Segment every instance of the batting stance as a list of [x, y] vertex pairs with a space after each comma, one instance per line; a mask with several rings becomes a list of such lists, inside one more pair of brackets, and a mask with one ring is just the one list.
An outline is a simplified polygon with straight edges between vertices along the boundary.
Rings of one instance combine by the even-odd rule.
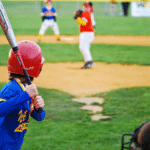
[[56, 17], [57, 15], [56, 10], [52, 5], [52, 0], [44, 0], [45, 4], [46, 5], [42, 8], [41, 15], [43, 19], [43, 22], [40, 29], [38, 38], [38, 42], [40, 42], [48, 27], [52, 27], [53, 30], [55, 35], [56, 35], [56, 40], [59, 41], [60, 41], [60, 34], [59, 30], [58, 25], [56, 22]]
[[94, 29], [92, 24], [91, 15], [91, 4], [90, 6], [89, 2], [85, 2], [84, 4], [83, 2], [83, 11], [81, 10], [77, 10], [75, 14], [74, 15], [74, 19], [76, 19], [80, 26], [80, 35], [79, 44], [79, 48], [84, 58], [85, 63], [83, 67], [81, 67], [81, 69], [85, 69], [92, 68], [94, 64], [90, 51], [91, 43], [93, 42], [94, 38]]
[[[38, 91], [35, 84], [28, 85], [25, 76], [23, 75], [22, 68], [19, 63], [14, 53], [11, 48], [9, 53], [8, 64], [9, 79], [9, 83], [4, 86], [0, 92], [0, 146], [0, 150], [18, 150], [20, 149], [23, 142], [23, 139], [25, 135], [28, 128], [29, 120], [29, 115], [34, 119], [38, 121], [42, 121], [45, 117], [46, 113], [44, 109], [41, 110], [43, 111], [39, 111], [39, 107], [40, 108], [44, 108], [44, 101], [42, 97], [38, 95]], [[35, 43], [31, 41], [22, 41], [18, 43], [19, 50], [23, 60], [26, 68], [30, 77], [31, 81], [33, 81], [34, 77], [38, 77], [41, 71], [44, 62], [44, 58], [42, 55], [40, 47]]]

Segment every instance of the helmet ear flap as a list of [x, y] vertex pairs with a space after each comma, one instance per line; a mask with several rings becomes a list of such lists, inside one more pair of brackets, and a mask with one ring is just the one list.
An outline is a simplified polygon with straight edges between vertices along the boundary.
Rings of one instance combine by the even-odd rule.
[[43, 71], [42, 70], [43, 65], [45, 61], [45, 59], [42, 55], [42, 59], [41, 66], [39, 69], [39, 72]]

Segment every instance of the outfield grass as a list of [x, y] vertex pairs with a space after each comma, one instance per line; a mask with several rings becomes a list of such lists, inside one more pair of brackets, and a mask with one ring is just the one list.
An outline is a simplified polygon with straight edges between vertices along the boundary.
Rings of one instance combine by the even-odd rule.
[[[96, 34], [120, 35], [150, 35], [150, 31], [149, 24], [150, 22], [149, 17], [131, 17], [129, 14], [129, 17], [123, 17], [118, 16], [112, 17], [105, 15], [105, 3], [100, 3], [96, 2], [94, 3], [95, 7], [95, 19], [97, 24], [96, 25]], [[41, 8], [40, 3], [41, 2], [37, 3], [37, 10], [36, 7], [36, 2], [15, 2], [3, 1], [3, 4], [5, 8], [11, 23], [14, 30], [15, 34], [33, 34], [38, 35], [42, 21], [41, 20], [40, 14]], [[77, 22], [73, 19], [73, 14], [77, 7], [77, 2], [55, 2], [54, 5], [58, 11], [57, 23], [58, 23], [60, 31], [60, 34], [71, 35], [79, 34]], [[49, 28], [46, 32], [45, 34], [53, 34], [53, 32], [51, 28]], [[0, 28], [0, 34], [3, 34], [2, 30]], [[117, 6], [118, 11], [119, 11], [119, 6]], [[82, 6], [80, 3], [80, 7]]]
[[[146, 46], [135, 46], [119, 45], [115, 45], [97, 44], [92, 44], [91, 49], [91, 53], [95, 62], [117, 63], [126, 64], [131, 64], [146, 65], [150, 65], [149, 54], [150, 56], [150, 47]], [[77, 44], [39, 44], [42, 50], [43, 56], [44, 56], [46, 60], [45, 62], [75, 62], [84, 61], [83, 58], [83, 57], [79, 50], [79, 45]], [[0, 48], [0, 65], [6, 65], [8, 60], [8, 55], [10, 47], [9, 45], [1, 45]]]
[[[31, 118], [27, 134], [26, 134], [23, 145], [21, 150], [51, 150], [49, 149], [58, 150], [95, 150], [117, 150], [121, 149], [121, 135], [126, 132], [132, 133], [136, 127], [137, 127], [142, 123], [149, 120], [149, 116], [150, 112], [149, 108], [150, 106], [149, 102], [150, 96], [150, 87], [136, 87], [134, 88], [129, 88], [114, 90], [94, 95], [95, 96], [102, 97], [106, 100], [103, 105], [104, 110], [103, 113], [105, 115], [109, 115], [112, 117], [108, 120], [92, 121], [91, 122], [90, 115], [87, 111], [79, 109], [82, 104], [72, 101], [73, 96], [71, 95], [57, 90], [49, 89], [38, 88], [40, 94], [45, 100], [46, 119], [41, 122], [37, 122]], [[0, 90], [4, 84], [5, 83], [0, 83]]]

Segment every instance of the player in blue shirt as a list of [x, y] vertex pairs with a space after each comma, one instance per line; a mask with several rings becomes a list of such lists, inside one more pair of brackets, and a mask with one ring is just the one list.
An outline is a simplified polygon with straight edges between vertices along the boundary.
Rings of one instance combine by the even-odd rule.
[[56, 35], [57, 42], [58, 41], [60, 41], [60, 34], [59, 30], [58, 25], [56, 22], [56, 17], [57, 15], [56, 10], [52, 5], [52, 1], [50, 0], [45, 0], [45, 6], [43, 7], [40, 15], [42, 16], [43, 20], [43, 22], [40, 29], [38, 38], [38, 42], [40, 42], [48, 27], [52, 27], [53, 30], [55, 35]]
[[[42, 121], [45, 117], [45, 110], [39, 111], [39, 108], [44, 108], [44, 101], [42, 97], [38, 95], [38, 91], [35, 84], [27, 85], [26, 79], [25, 78], [22, 72], [22, 69], [13, 51], [11, 49], [10, 51], [8, 61], [9, 82], [4, 86], [0, 92], [0, 150], [18, 150], [20, 149], [23, 142], [23, 139], [26, 133], [28, 127], [29, 121], [29, 115], [34, 119], [38, 121]], [[26, 68], [30, 77], [31, 81], [40, 74], [44, 62], [44, 58], [42, 55], [40, 47], [35, 43], [31, 41], [22, 41], [18, 43], [19, 50], [23, 60]]]

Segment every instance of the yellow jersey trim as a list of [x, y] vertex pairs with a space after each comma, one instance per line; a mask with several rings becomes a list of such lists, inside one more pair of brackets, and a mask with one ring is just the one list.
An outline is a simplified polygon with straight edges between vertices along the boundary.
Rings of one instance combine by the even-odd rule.
[[15, 78], [16, 82], [19, 84], [23, 91], [25, 91], [25, 87], [20, 81], [18, 78]]
[[0, 102], [5, 101], [7, 101], [5, 99], [1, 99], [0, 97]]

